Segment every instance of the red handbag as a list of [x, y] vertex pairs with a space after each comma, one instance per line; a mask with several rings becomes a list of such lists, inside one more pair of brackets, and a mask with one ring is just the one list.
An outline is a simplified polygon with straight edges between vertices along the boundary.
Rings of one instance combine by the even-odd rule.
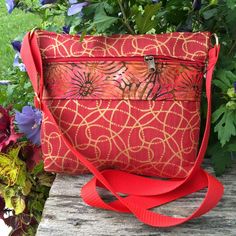
[[[75, 36], [42, 31], [35, 31], [27, 34], [24, 39], [21, 55], [35, 91], [35, 105], [42, 110], [43, 114], [41, 141], [45, 170], [59, 173], [80, 174], [90, 172], [94, 174], [94, 178], [82, 188], [81, 196], [88, 205], [120, 212], [133, 213], [138, 219], [146, 224], [159, 227], [164, 227], [177, 225], [206, 213], [217, 204], [223, 194], [223, 186], [215, 177], [209, 174], [200, 167], [206, 150], [210, 131], [211, 107], [211, 85], [212, 75], [219, 53], [219, 47], [218, 43], [213, 47], [210, 42], [211, 35], [207, 32], [193, 33], [186, 33], [180, 32], [156, 35], [127, 35], [103, 36], [86, 36], [82, 42]], [[179, 218], [162, 215], [149, 210], [151, 209], [207, 187], [208, 189], [205, 198], [199, 208], [186, 218]], [[208, 107], [206, 125], [202, 143], [198, 149], [200, 121], [200, 105], [203, 77], [206, 72], [206, 93]], [[115, 201], [107, 203], [101, 197], [97, 191], [96, 187], [100, 187], [109, 191], [116, 197]], [[143, 176], [161, 177], [157, 178], [148, 178]], [[164, 180], [160, 178], [169, 178]]]

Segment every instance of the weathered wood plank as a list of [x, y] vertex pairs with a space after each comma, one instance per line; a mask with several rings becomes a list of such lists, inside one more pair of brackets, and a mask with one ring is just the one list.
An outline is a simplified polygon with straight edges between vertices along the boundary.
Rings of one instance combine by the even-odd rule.
[[[50, 196], [47, 201], [45, 207], [42, 221], [39, 226], [37, 236], [60, 236], [68, 235], [72, 236], [83, 235], [87, 236], [104, 235], [121, 235], [142, 236], [153, 235], [157, 236], [162, 235], [170, 236], [187, 235], [202, 235], [206, 236], [219, 235], [236, 235], [236, 166], [235, 164], [230, 172], [220, 178], [225, 187], [225, 194], [222, 200], [215, 209], [200, 218], [179, 226], [165, 229], [155, 228], [144, 225], [138, 221], [131, 215], [123, 214], [91, 208], [85, 204], [79, 196], [81, 187], [92, 177], [90, 175], [82, 176], [68, 176], [58, 175], [54, 183], [50, 192]], [[169, 214], [177, 216], [185, 216], [193, 211], [200, 203], [204, 195], [205, 191], [201, 191], [158, 208], [158, 212], [165, 214]]]

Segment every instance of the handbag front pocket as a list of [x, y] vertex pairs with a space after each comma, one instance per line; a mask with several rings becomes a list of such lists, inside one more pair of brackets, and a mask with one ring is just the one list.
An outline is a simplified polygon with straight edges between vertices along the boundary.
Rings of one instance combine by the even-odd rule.
[[44, 99], [120, 99], [143, 100], [177, 100], [198, 101], [200, 100], [202, 81], [204, 66], [202, 62], [180, 60], [168, 57], [156, 58], [152, 56], [153, 60], [152, 62], [145, 60], [145, 57], [113, 58], [83, 58], [55, 59], [45, 60], [44, 69], [45, 88]]
[[[202, 62], [187, 61], [170, 58], [154, 58], [155, 71], [150, 71], [148, 62], [142, 57], [128, 58], [82, 58], [54, 59], [44, 60], [44, 79], [45, 89], [43, 98], [47, 103], [63, 133], [71, 142], [77, 150], [88, 158], [94, 165], [100, 169], [114, 168], [138, 174], [166, 177], [176, 177], [181, 178], [187, 175], [194, 163], [196, 156], [198, 144], [200, 121], [200, 105], [201, 89], [204, 66]], [[87, 169], [76, 160], [71, 152], [63, 149], [63, 143], [58, 135], [51, 135], [53, 128], [46, 116], [43, 123], [42, 144], [46, 170], [52, 170], [56, 168], [58, 172], [79, 173], [86, 173]], [[54, 163], [58, 166], [53, 167]]]

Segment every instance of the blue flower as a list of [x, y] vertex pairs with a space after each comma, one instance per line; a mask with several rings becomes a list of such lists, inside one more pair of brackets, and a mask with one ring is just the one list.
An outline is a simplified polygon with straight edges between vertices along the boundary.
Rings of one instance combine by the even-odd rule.
[[33, 143], [39, 145], [40, 145], [40, 131], [41, 127], [42, 117], [41, 111], [37, 109], [30, 106], [24, 106], [21, 113], [16, 111], [15, 120], [20, 131], [20, 132], [24, 133], [27, 138]]
[[62, 31], [63, 29], [63, 33], [68, 34], [69, 34], [70, 30], [70, 26], [65, 26], [67, 25], [63, 26]]
[[234, 88], [234, 92], [236, 93], [236, 80], [233, 84]]
[[14, 68], [15, 67], [17, 67], [21, 70], [19, 71], [25, 72], [26, 70], [25, 65], [22, 63], [20, 54], [21, 46], [21, 41], [15, 40], [11, 42], [13, 48], [16, 52], [13, 63]]
[[25, 72], [26, 70], [25, 66], [21, 61], [20, 53], [18, 51], [15, 55], [13, 63], [14, 68], [15, 67], [17, 67], [21, 70], [19, 71]]
[[15, 1], [13, 0], [5, 0], [6, 5], [8, 13], [10, 14], [13, 10], [15, 7]]
[[21, 48], [21, 41], [15, 40], [11, 42], [12, 46], [15, 51], [20, 52]]
[[42, 5], [55, 3], [57, 0], [40, 0], [40, 4]]
[[200, 10], [201, 8], [201, 0], [193, 0], [192, 6], [194, 10]]
[[70, 16], [74, 15], [81, 12], [83, 8], [84, 7], [88, 5], [90, 3], [86, 2], [79, 3], [78, 4], [76, 0], [69, 0], [69, 2], [71, 5], [71, 6], [68, 10], [67, 15]]

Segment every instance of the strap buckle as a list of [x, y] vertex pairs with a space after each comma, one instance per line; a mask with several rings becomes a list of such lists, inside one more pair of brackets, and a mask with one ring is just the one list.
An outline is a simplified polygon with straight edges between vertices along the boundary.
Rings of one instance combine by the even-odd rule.
[[213, 33], [212, 36], [214, 37], [215, 41], [215, 46], [218, 46], [219, 44], [219, 39], [216, 33]]
[[42, 104], [38, 94], [35, 92], [34, 93], [35, 96], [34, 99], [35, 97], [34, 102], [36, 108], [41, 110], [42, 106]]
[[36, 27], [32, 28], [32, 29], [29, 33], [30, 38], [31, 38], [33, 34], [36, 30], [40, 30], [40, 28]]

